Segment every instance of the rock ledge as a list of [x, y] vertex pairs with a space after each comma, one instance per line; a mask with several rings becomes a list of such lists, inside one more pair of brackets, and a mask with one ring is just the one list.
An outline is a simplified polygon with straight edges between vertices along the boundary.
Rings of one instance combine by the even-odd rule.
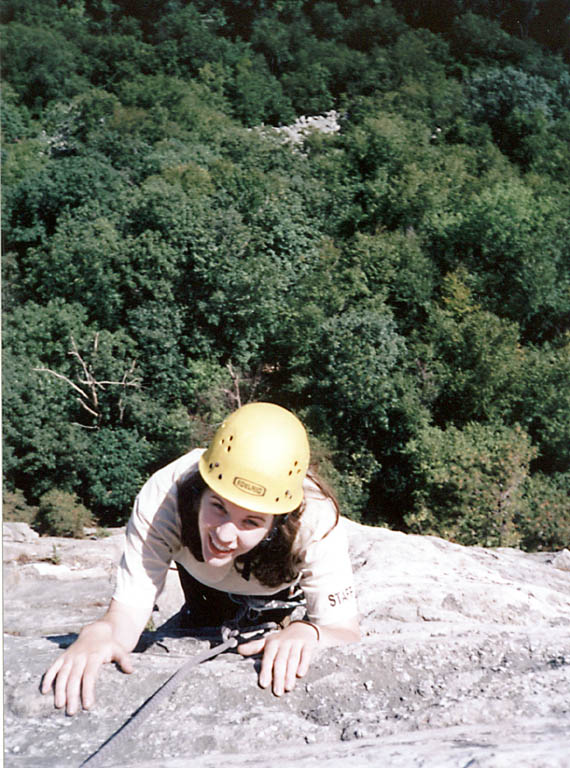
[[[570, 573], [567, 568], [568, 552], [531, 554], [509, 549], [466, 548], [434, 537], [413, 536], [345, 521], [351, 542], [364, 635], [361, 644], [320, 652], [307, 678], [291, 693], [279, 699], [256, 686], [255, 662], [230, 652], [200, 666], [144, 724], [140, 734], [122, 745], [107, 765], [141, 768], [155, 766], [207, 768], [266, 768], [278, 764], [283, 768], [388, 766], [392, 768], [455, 768], [468, 765], [479, 768], [567, 768], [570, 751]], [[133, 654], [135, 674], [123, 675], [112, 666], [104, 667], [98, 683], [96, 708], [71, 718], [53, 709], [52, 699], [37, 692], [41, 673], [86, 622], [102, 614], [112, 592], [114, 567], [121, 553], [122, 530], [102, 539], [71, 540], [17, 536], [4, 524], [5, 765], [17, 768], [79, 766], [191, 655], [209, 646], [204, 640], [150, 632], [145, 635], [146, 650]], [[154, 626], [161, 627], [182, 602], [174, 571], [154, 613]]]

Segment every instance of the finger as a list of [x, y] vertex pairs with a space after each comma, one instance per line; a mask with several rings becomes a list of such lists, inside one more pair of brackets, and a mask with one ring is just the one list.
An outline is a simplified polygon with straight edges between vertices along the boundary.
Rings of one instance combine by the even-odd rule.
[[297, 677], [301, 678], [305, 676], [308, 672], [313, 655], [314, 651], [314, 648], [309, 646], [304, 646], [301, 652], [301, 655], [297, 672]]
[[82, 699], [82, 705], [85, 710], [89, 709], [95, 704], [95, 681], [101, 666], [101, 660], [97, 658], [90, 659], [85, 668], [83, 675], [81, 691]]
[[45, 673], [41, 685], [41, 694], [47, 694], [51, 690], [53, 682], [56, 676], [61, 668], [63, 661], [62, 657], [59, 657], [48, 669]]
[[66, 703], [67, 701], [66, 712], [69, 715], [73, 715], [78, 711], [80, 704], [80, 692], [82, 675], [85, 666], [81, 663], [73, 666], [69, 675], [66, 688]]
[[301, 647], [296, 645], [291, 647], [290, 653], [288, 658], [284, 682], [284, 690], [289, 691], [293, 690], [296, 684], [301, 656]]
[[291, 645], [280, 646], [279, 650], [274, 659], [272, 668], [273, 682], [272, 688], [274, 695], [281, 696], [285, 690], [285, 682], [291, 650]]
[[133, 672], [134, 668], [132, 664], [131, 658], [129, 653], [125, 651], [118, 651], [115, 655], [114, 659], [119, 665], [122, 671], [127, 674], [131, 674]]
[[267, 643], [263, 654], [259, 678], [259, 684], [262, 688], [266, 688], [271, 684], [273, 677], [273, 670], [274, 662], [279, 650], [279, 643]]
[[55, 679], [54, 696], [54, 704], [56, 708], [61, 708], [66, 705], [67, 695], [66, 691], [68, 679], [71, 671], [71, 662], [67, 662], [62, 665]]
[[238, 645], [237, 650], [241, 655], [248, 656], [254, 655], [259, 653], [265, 648], [266, 638], [261, 638], [261, 639]]

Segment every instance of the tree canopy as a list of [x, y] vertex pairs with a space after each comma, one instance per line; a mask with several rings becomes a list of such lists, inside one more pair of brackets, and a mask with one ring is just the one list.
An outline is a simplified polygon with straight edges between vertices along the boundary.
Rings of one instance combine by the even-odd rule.
[[[135, 493], [150, 472], [194, 446], [203, 445], [224, 413], [252, 399], [268, 399], [293, 409], [306, 422], [321, 470], [336, 486], [344, 513], [367, 523], [440, 534], [461, 542], [547, 548], [568, 545], [570, 432], [570, 153], [569, 24], [553, 1], [436, 0], [264, 0], [214, 3], [209, 0], [7, 0], [2, 11], [3, 304], [4, 487], [19, 509], [39, 509], [38, 528], [67, 509], [67, 531], [86, 518], [108, 526], [126, 521]], [[299, 117], [336, 110], [340, 131], [308, 133], [296, 144], [281, 129]]]

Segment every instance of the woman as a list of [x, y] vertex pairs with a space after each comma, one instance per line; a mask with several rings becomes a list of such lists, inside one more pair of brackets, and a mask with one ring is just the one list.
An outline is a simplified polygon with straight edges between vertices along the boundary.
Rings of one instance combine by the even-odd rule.
[[[296, 679], [306, 675], [315, 648], [355, 641], [360, 637], [347, 543], [340, 525], [337, 503], [309, 471], [309, 448], [306, 430], [291, 412], [270, 403], [251, 403], [232, 413], [218, 430], [207, 450], [195, 449], [151, 476], [138, 494], [127, 529], [125, 547], [111, 604], [103, 618], [83, 628], [78, 638], [47, 671], [42, 682], [42, 694], [54, 689], [54, 705], [71, 713], [93, 706], [95, 678], [102, 663], [116, 661], [125, 673], [133, 671], [129, 656], [147, 623], [172, 561], [176, 561], [187, 603], [183, 611], [187, 626], [219, 625], [228, 620], [251, 622], [260, 607], [275, 607], [283, 628], [262, 638], [238, 645], [238, 652], [247, 657], [263, 652], [259, 681], [262, 688], [270, 686], [277, 697], [294, 688]], [[307, 620], [291, 620], [299, 610], [299, 594], [306, 609]]]

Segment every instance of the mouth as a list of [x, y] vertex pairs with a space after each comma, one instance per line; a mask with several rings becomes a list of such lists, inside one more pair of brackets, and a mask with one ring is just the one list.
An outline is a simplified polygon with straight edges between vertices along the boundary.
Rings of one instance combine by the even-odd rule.
[[219, 543], [216, 543], [211, 533], [209, 533], [208, 538], [208, 544], [212, 554], [219, 556], [225, 556], [230, 555], [235, 552], [235, 548], [222, 547]]

